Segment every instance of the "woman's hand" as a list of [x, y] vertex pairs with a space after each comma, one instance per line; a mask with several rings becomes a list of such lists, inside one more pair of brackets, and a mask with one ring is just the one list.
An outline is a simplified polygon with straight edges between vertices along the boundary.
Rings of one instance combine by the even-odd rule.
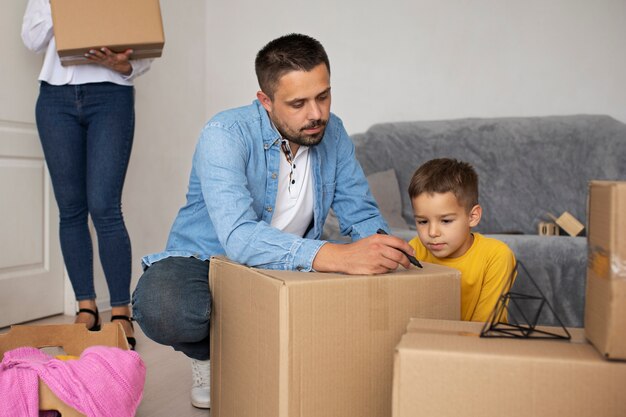
[[123, 75], [127, 76], [132, 73], [132, 67], [129, 61], [134, 50], [129, 49], [121, 53], [116, 53], [103, 46], [100, 50], [93, 49], [84, 55], [92, 62], [106, 67]]

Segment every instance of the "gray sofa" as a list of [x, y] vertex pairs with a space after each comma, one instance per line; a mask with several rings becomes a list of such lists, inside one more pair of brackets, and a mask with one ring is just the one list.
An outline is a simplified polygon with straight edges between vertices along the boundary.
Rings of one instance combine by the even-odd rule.
[[[395, 234], [408, 240], [416, 236], [410, 202], [406, 191], [412, 174], [419, 165], [433, 158], [449, 157], [467, 161], [474, 166], [479, 176], [480, 202], [483, 208], [483, 217], [476, 231], [498, 238], [508, 244], [528, 271], [560, 318], [566, 326], [583, 327], [587, 250], [585, 230], [577, 236], [538, 236], [538, 222], [551, 220], [548, 213], [558, 216], [566, 210], [585, 225], [588, 181], [594, 179], [626, 180], [626, 125], [608, 116], [594, 115], [450, 120], [440, 121], [387, 123], [374, 125], [364, 133], [352, 135], [356, 148], [356, 155], [368, 177], [372, 191]], [[538, 294], [522, 271], [513, 287], [514, 291], [532, 295]], [[335, 240], [340, 228], [331, 215], [324, 235]], [[544, 307], [538, 324], [558, 324], [551, 312]], [[521, 310], [526, 314], [537, 308], [536, 303], [524, 303]], [[511, 311], [513, 321], [521, 321], [517, 312]]]

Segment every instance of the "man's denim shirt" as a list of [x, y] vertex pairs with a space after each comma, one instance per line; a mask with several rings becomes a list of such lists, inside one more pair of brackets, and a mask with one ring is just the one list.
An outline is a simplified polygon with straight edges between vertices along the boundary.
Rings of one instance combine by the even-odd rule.
[[273, 127], [266, 111], [256, 99], [251, 105], [222, 112], [208, 122], [201, 133], [194, 155], [186, 203], [180, 210], [171, 229], [165, 251], [143, 257], [144, 268], [165, 257], [175, 256], [190, 257], [206, 260], [215, 255], [224, 255], [241, 264], [267, 269], [311, 271], [314, 257], [326, 241], [319, 240], [329, 209], [333, 208], [338, 217], [342, 234], [351, 236], [353, 241], [374, 234], [378, 228], [388, 229], [371, 194], [364, 174], [355, 157], [355, 148], [340, 119], [331, 113], [321, 144], [310, 148], [314, 189], [314, 220], [304, 238], [283, 232], [270, 226], [277, 194], [280, 151], [280, 136]]

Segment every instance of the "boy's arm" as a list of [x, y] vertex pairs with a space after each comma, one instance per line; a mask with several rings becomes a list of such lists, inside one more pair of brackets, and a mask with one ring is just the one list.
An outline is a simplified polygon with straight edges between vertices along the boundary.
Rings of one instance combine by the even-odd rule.
[[[507, 286], [509, 278], [515, 266], [516, 261], [513, 253], [508, 246], [504, 245], [489, 260], [489, 264], [486, 269], [482, 287], [478, 301], [471, 320], [484, 322], [488, 320], [504, 288]], [[508, 318], [505, 310], [500, 318], [501, 321], [507, 322]]]

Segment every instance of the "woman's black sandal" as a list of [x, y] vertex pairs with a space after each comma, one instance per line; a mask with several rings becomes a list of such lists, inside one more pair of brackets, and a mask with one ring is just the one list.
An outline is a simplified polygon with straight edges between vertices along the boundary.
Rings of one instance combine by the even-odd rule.
[[[126, 321], [130, 323], [132, 329], [134, 330], [134, 328], [131, 317], [124, 315], [113, 315], [111, 318], [111, 323], [115, 320], [122, 320]], [[126, 337], [126, 338], [131, 350], [135, 350], [136, 343], [136, 339], [133, 337]]]
[[93, 315], [95, 319], [95, 324], [91, 327], [87, 329], [90, 331], [99, 331], [101, 328], [100, 318], [99, 313], [97, 307], [95, 311], [87, 308], [82, 308], [76, 313], [77, 317], [80, 313], [87, 313]]

